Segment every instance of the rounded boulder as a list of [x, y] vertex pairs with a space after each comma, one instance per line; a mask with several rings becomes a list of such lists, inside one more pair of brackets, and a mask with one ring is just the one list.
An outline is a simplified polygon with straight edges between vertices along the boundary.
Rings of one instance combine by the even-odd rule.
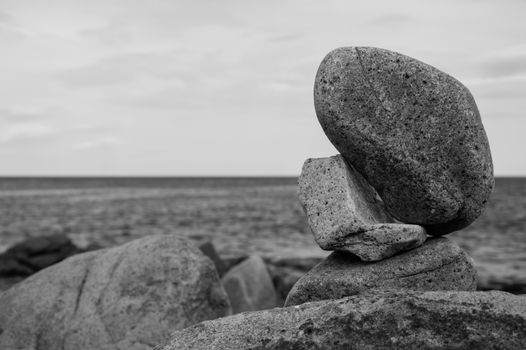
[[338, 150], [366, 179], [377, 191], [391, 214], [400, 221], [425, 226], [428, 233], [439, 235], [451, 232], [467, 226], [479, 216], [489, 197], [494, 185], [492, 161], [488, 142], [475, 101], [468, 89], [453, 77], [427, 64], [407, 56], [384, 49], [368, 47], [343, 47], [330, 52], [321, 63], [317, 73], [314, 89], [314, 98], [317, 117], [327, 136]]
[[0, 294], [0, 349], [50, 350], [55, 349], [69, 350], [114, 349], [145, 350], [168, 338], [173, 331], [184, 328], [202, 321], [230, 315], [230, 306], [227, 295], [221, 285], [212, 262], [187, 240], [179, 237], [166, 235], [145, 237], [114, 248], [99, 250], [74, 256], [39, 272]]

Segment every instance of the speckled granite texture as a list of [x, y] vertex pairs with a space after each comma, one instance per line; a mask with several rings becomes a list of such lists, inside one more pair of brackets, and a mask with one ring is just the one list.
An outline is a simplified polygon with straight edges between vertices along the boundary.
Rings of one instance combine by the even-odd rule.
[[314, 301], [329, 299], [336, 299], [360, 293], [366, 290], [376, 288], [393, 288], [409, 290], [454, 290], [475, 291], [477, 283], [477, 276], [473, 260], [454, 242], [444, 237], [428, 239], [423, 246], [378, 262], [372, 263], [363, 262], [347, 253], [341, 252], [334, 252], [300, 279], [294, 286], [288, 296], [285, 305], [289, 306]]
[[303, 304], [298, 306], [239, 314], [201, 323], [172, 334], [171, 340], [158, 346], [154, 350], [212, 349], [216, 350], [277, 349], [349, 350], [368, 349], [427, 349], [526, 349], [526, 299], [503, 292], [472, 292], [444, 291], [423, 292], [411, 291], [381, 291], [377, 290], [337, 300], [330, 300]]
[[425, 225], [429, 233], [438, 235], [447, 233], [466, 227], [479, 216], [490, 195], [494, 184], [492, 161], [488, 142], [475, 101], [467, 88], [454, 78], [429, 65], [404, 55], [383, 49], [366, 47], [343, 47], [330, 52], [321, 63], [315, 80], [314, 97], [317, 116], [327, 136], [339, 151], [367, 180], [377, 191], [391, 214], [403, 222]]
[[385, 211], [384, 204], [375, 191], [359, 173], [346, 163], [342, 156], [338, 155], [327, 158], [309, 159], [305, 161], [299, 181], [298, 196], [301, 204], [306, 214], [308, 222], [317, 243], [322, 249], [346, 251], [355, 254], [365, 261], [375, 261], [387, 258], [399, 252], [420, 246], [426, 239], [425, 229], [421, 226], [397, 223], [390, 214]]

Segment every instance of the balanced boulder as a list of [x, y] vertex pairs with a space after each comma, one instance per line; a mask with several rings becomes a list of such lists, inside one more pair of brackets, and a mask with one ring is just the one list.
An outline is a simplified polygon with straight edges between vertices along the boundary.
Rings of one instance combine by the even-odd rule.
[[384, 259], [399, 252], [420, 246], [426, 240], [426, 233], [423, 226], [397, 223], [394, 219], [385, 209], [384, 205], [374, 189], [367, 182], [352, 166], [347, 164], [342, 156], [338, 155], [329, 158], [307, 159], [304, 164], [301, 175], [299, 179], [298, 196], [317, 244], [324, 250], [333, 250], [348, 251], [358, 256], [365, 261], [374, 261]]
[[173, 236], [153, 236], [136, 240], [121, 246], [77, 255], [41, 271], [0, 294], [0, 348], [8, 350], [15, 349], [37, 350], [72, 349], [124, 349], [145, 350], [166, 339], [173, 330], [182, 329], [198, 322], [228, 315], [230, 311], [228, 298], [219, 281], [217, 273], [211, 261], [186, 239]]
[[300, 279], [294, 286], [287, 297], [285, 305], [288, 306], [326, 299], [337, 299], [356, 294], [372, 288], [418, 290], [457, 290], [472, 291], [476, 289], [477, 283], [477, 278], [473, 260], [457, 245], [451, 240], [442, 237], [428, 240], [420, 247], [378, 262], [370, 263], [361, 261], [354, 256], [344, 252], [334, 252]]
[[363, 294], [336, 300], [314, 302], [292, 307], [240, 314], [202, 323], [173, 333], [169, 342], [158, 346], [154, 350], [185, 350], [287, 349], [357, 349], [526, 349], [526, 299], [503, 292], [460, 292], [372, 291]]
[[488, 142], [475, 101], [467, 88], [454, 78], [429, 65], [407, 56], [384, 49], [365, 47], [343, 47], [330, 52], [322, 62], [317, 73], [314, 90], [315, 109], [320, 123], [329, 139], [339, 151], [376, 190], [391, 214], [402, 222], [424, 225], [430, 234], [441, 235], [467, 226], [479, 216], [488, 199], [494, 185], [492, 161]]

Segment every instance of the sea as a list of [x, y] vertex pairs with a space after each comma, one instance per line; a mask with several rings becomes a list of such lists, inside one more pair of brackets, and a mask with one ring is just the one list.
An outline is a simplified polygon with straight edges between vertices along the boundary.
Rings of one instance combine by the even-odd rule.
[[[184, 236], [196, 242], [211, 241], [224, 259], [234, 259], [251, 254], [258, 254], [269, 260], [284, 257], [322, 257], [327, 255], [314, 242], [296, 194], [297, 177], [200, 178], [164, 177], [5, 177], [0, 179], [0, 252], [29, 237], [54, 234], [67, 234], [79, 247], [112, 247], [143, 236], [158, 234], [175, 234]], [[526, 294], [526, 178], [497, 178], [493, 194], [483, 214], [471, 226], [448, 235], [473, 257], [477, 267], [482, 286]]]

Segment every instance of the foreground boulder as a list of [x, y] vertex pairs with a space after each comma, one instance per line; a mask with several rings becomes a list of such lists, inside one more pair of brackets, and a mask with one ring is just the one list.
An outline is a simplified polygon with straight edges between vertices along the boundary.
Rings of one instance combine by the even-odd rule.
[[327, 299], [337, 299], [356, 294], [368, 289], [377, 288], [387, 288], [408, 289], [429, 291], [436, 290], [460, 290], [471, 291], [476, 289], [477, 283], [477, 276], [473, 261], [457, 244], [447, 238], [435, 238], [429, 240], [422, 246], [415, 249], [375, 263], [365, 263], [350, 254], [342, 252], [334, 252], [300, 279], [294, 286], [288, 295], [285, 306], [297, 305], [302, 303]]
[[424, 225], [430, 234], [444, 234], [467, 226], [479, 216], [488, 199], [494, 185], [492, 161], [489, 146], [476, 104], [468, 89], [455, 79], [433, 67], [410, 57], [383, 49], [366, 47], [343, 47], [330, 52], [321, 63], [315, 80], [314, 95], [316, 114], [327, 136], [339, 151], [366, 179], [378, 192], [390, 213], [403, 222]]
[[216, 350], [227, 349], [410, 349], [526, 349], [526, 299], [503, 292], [443, 292], [375, 291], [342, 299], [309, 303], [298, 306], [236, 315], [199, 324], [173, 333], [170, 341], [155, 348], [157, 350], [212, 349]]
[[262, 258], [254, 255], [235, 266], [228, 271], [221, 281], [229, 297], [233, 313], [262, 310], [272, 308], [278, 306], [279, 297], [274, 287], [272, 279]]
[[358, 256], [365, 261], [375, 261], [384, 259], [401, 251], [407, 250], [420, 246], [425, 241], [427, 234], [422, 226], [396, 223], [392, 216], [385, 210], [383, 203], [374, 190], [360, 174], [351, 166], [347, 164], [342, 156], [337, 155], [329, 158], [307, 159], [304, 163], [298, 186], [298, 197], [305, 212], [316, 242], [322, 249], [331, 250], [348, 251]]
[[229, 304], [225, 291], [221, 286], [213, 263], [187, 240], [174, 236], [154, 236], [133, 241], [121, 246], [77, 255], [38, 273], [0, 294], [0, 349], [52, 350], [57, 349], [134, 349], [139, 350], [148, 349], [168, 337], [174, 329], [181, 329], [204, 320], [212, 319], [229, 314]]

